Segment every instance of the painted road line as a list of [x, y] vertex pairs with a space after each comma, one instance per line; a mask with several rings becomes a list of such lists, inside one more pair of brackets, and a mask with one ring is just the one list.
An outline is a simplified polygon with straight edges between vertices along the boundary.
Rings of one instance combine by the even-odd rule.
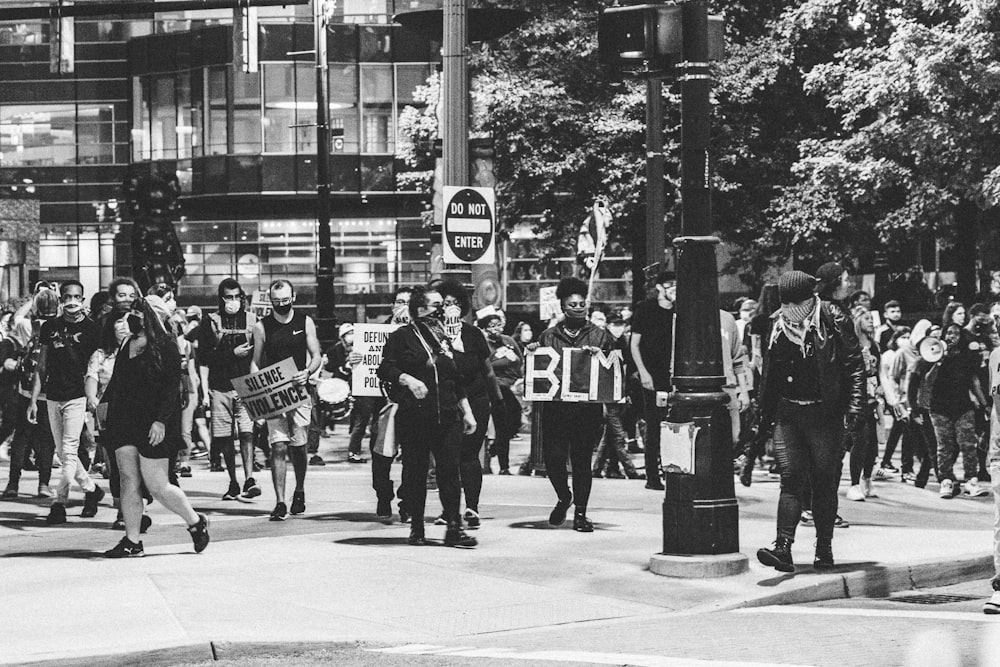
[[452, 647], [422, 644], [412, 644], [396, 647], [366, 650], [372, 652], [387, 653], [397, 655], [436, 655], [454, 657], [485, 658], [497, 658], [506, 660], [567, 662], [616, 665], [633, 665], [637, 667], [804, 667], [787, 663], [766, 663], [754, 662], [698, 659], [689, 657], [675, 657], [619, 653], [605, 653], [578, 651], [519, 651], [514, 649], [495, 647], [489, 648]]
[[765, 606], [767, 607], [744, 608], [733, 610], [733, 613], [753, 614], [758, 613], [800, 615], [825, 615], [859, 617], [874, 617], [942, 620], [963, 622], [995, 623], [1000, 621], [1000, 616], [994, 615], [987, 615], [980, 612], [928, 611], [853, 608], [839, 607], [799, 607]]

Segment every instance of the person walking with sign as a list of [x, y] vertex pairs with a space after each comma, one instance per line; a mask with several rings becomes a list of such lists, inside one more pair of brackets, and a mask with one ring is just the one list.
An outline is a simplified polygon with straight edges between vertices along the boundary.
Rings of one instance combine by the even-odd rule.
[[212, 450], [221, 452], [228, 472], [229, 486], [222, 500], [235, 500], [241, 495], [237, 477], [234, 434], [238, 434], [245, 481], [241, 496], [250, 499], [261, 495], [261, 489], [253, 477], [253, 423], [244, 404], [233, 388], [231, 380], [249, 373], [253, 346], [253, 330], [258, 318], [246, 309], [246, 296], [239, 282], [233, 278], [225, 278], [218, 286], [219, 310], [201, 321], [197, 333], [198, 350], [197, 355], [202, 386], [204, 408], [211, 411]]
[[[546, 404], [542, 412], [542, 448], [548, 477], [557, 495], [557, 502], [549, 517], [549, 523], [554, 526], [563, 525], [569, 507], [575, 503], [573, 529], [579, 532], [593, 532], [593, 525], [586, 513], [592, 485], [591, 468], [591, 457], [602, 431], [603, 417], [603, 405], [598, 403], [575, 403], [551, 402]], [[614, 341], [608, 332], [588, 322], [587, 283], [573, 277], [561, 280], [556, 290], [565, 318], [539, 336], [539, 347], [551, 347], [561, 357], [563, 348], [581, 348], [591, 354], [608, 353], [614, 348]], [[566, 468], [567, 457], [571, 461], [573, 472], [573, 488], [571, 493]]]
[[[296, 385], [305, 386], [322, 363], [322, 356], [314, 322], [309, 316], [294, 310], [295, 293], [292, 284], [283, 278], [270, 283], [269, 292], [272, 312], [254, 325], [252, 373], [286, 359], [293, 359], [298, 370], [292, 379]], [[307, 456], [307, 432], [311, 419], [311, 405], [306, 403], [267, 421], [271, 449], [272, 477], [276, 498], [276, 505], [270, 516], [270, 521], [283, 521], [288, 514], [302, 514], [305, 510], [304, 482], [308, 465]], [[291, 459], [296, 483], [290, 510], [285, 504], [285, 487], [287, 471], [286, 454]]]
[[444, 315], [442, 294], [430, 288], [417, 287], [411, 293], [409, 307], [411, 323], [392, 332], [386, 340], [378, 375], [385, 385], [389, 398], [399, 404], [395, 419], [395, 430], [404, 450], [403, 477], [400, 496], [412, 518], [409, 545], [425, 546], [424, 514], [429, 456], [432, 452], [436, 460], [438, 489], [447, 525], [445, 536], [445, 546], [472, 548], [478, 541], [464, 532], [460, 513], [461, 487], [459, 476], [459, 460], [462, 437], [477, 431], [476, 420], [461, 383], [450, 342], [441, 323]]
[[106, 558], [127, 558], [144, 556], [143, 545], [139, 538], [142, 531], [143, 501], [141, 487], [143, 482], [155, 500], [185, 520], [196, 553], [202, 552], [210, 542], [206, 515], [196, 513], [182, 490], [168, 481], [169, 462], [184, 445], [181, 435], [180, 380], [181, 375], [180, 352], [153, 305], [158, 296], [135, 300], [130, 312], [114, 323], [116, 335], [124, 341], [115, 358], [114, 371], [101, 399], [107, 406], [107, 417], [103, 434], [105, 447], [116, 456], [120, 472], [121, 506], [124, 516], [126, 534], [115, 547], [105, 552]]

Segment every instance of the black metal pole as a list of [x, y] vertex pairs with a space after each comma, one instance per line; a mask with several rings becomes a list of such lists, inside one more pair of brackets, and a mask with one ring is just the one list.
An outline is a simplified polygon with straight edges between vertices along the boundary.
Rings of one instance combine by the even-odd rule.
[[[664, 209], [664, 189], [663, 116], [662, 81], [653, 74], [647, 80], [646, 135], [646, 168], [647, 190], [646, 223], [646, 266], [652, 266], [663, 262], [665, 246]], [[644, 276], [637, 275], [637, 281], [643, 281]]]
[[316, 314], [322, 339], [331, 338], [335, 307], [334, 279], [335, 257], [331, 242], [331, 226], [330, 177], [329, 168], [330, 140], [328, 117], [327, 73], [328, 69], [326, 45], [327, 41], [326, 20], [322, 0], [313, 0], [314, 7], [316, 90], [317, 178], [318, 259], [317, 263]]
[[707, 7], [702, 0], [690, 0], [682, 5], [684, 43], [681, 81], [682, 109], [682, 237], [673, 241], [677, 249], [678, 285], [674, 383], [676, 391], [672, 397], [669, 422], [692, 422], [699, 429], [694, 440], [695, 474], [665, 473], [666, 494], [663, 506], [664, 554], [676, 555], [737, 553], [739, 549], [738, 516], [732, 473], [732, 437], [723, 366], [715, 246], [719, 241], [711, 235], [711, 179], [709, 156], [711, 82], [709, 68]]

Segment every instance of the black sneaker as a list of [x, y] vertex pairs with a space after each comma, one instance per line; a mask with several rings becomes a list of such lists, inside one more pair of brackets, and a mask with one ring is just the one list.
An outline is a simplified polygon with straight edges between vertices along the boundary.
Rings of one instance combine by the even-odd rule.
[[144, 557], [143, 542], [133, 543], [127, 537], [123, 537], [117, 545], [113, 548], [104, 552], [104, 557], [114, 559]]
[[309, 460], [309, 466], [325, 466], [326, 464], [323, 458], [318, 455], [319, 454], [314, 454]]
[[377, 518], [384, 521], [387, 520], [391, 521], [392, 515], [391, 502], [387, 500], [379, 500], [377, 503], [377, 511], [376, 509]]
[[251, 499], [260, 496], [263, 492], [252, 476], [245, 481], [243, 489], [242, 498]]
[[237, 482], [231, 482], [227, 492], [222, 496], [222, 500], [227, 501], [237, 500], [240, 495], [240, 488]]
[[470, 509], [467, 509], [464, 515], [465, 521], [469, 529], [478, 529], [481, 524], [481, 520], [478, 514], [478, 512]]
[[105, 493], [101, 487], [95, 485], [95, 489], [93, 491], [85, 493], [85, 498], [84, 507], [80, 516], [83, 518], [91, 518], [97, 515], [99, 501], [105, 496]]
[[3, 491], [0, 495], [0, 499], [16, 499], [18, 496], [18, 490], [16, 486], [12, 486], [8, 485]]
[[50, 509], [50, 513], [46, 518], [46, 523], [49, 525], [56, 525], [63, 524], [67, 522], [65, 507], [60, 503], [53, 503]]
[[657, 476], [646, 481], [645, 488], [650, 490], [663, 491], [665, 490], [663, 483]]
[[477, 546], [478, 542], [474, 537], [470, 536], [464, 531], [460, 525], [452, 525], [447, 528], [444, 542], [446, 546], [460, 548], [473, 548]]
[[305, 512], [305, 499], [304, 490], [298, 490], [293, 493], [291, 506], [290, 510], [290, 514], [295, 515], [301, 514]]
[[210, 463], [210, 472], [224, 472], [225, 468], [219, 463]]
[[511, 476], [512, 473], [510, 472], [509, 468], [501, 468], [501, 469], [498, 474], [502, 476]]
[[183, 478], [190, 478], [193, 476], [190, 466], [187, 465], [180, 467], [178, 475]]
[[832, 546], [828, 541], [825, 543], [817, 541], [815, 552], [814, 569], [819, 570], [828, 570], [835, 567], [834, 559], [832, 551]]
[[549, 525], [556, 526], [562, 525], [565, 521], [567, 512], [571, 504], [572, 500], [570, 498], [565, 500], [559, 500], [550, 514], [549, 521]]
[[411, 531], [407, 541], [408, 544], [412, 546], [426, 546], [426, 542], [425, 535], [423, 530], [415, 530], [411, 527]]
[[276, 505], [270, 516], [269, 521], [284, 521], [287, 515], [287, 508], [285, 503], [280, 502], [276, 504]]
[[125, 530], [125, 526], [124, 519], [122, 512], [119, 510], [118, 514], [115, 520], [111, 525], [112, 530]]
[[401, 503], [398, 508], [398, 511], [400, 522], [405, 524], [410, 522], [411, 516]]
[[195, 553], [201, 553], [208, 546], [210, 539], [208, 531], [208, 518], [203, 514], [198, 514], [199, 518], [198, 522], [187, 529], [191, 536], [193, 542]]
[[593, 523], [582, 513], [576, 513], [574, 517], [573, 526], [573, 530], [578, 532], [587, 533], [595, 532], [594, 531]]

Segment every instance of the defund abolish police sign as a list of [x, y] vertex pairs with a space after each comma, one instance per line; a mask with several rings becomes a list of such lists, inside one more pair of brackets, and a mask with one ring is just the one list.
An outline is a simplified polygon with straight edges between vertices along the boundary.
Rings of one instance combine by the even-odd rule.
[[490, 264], [495, 262], [495, 198], [493, 189], [466, 187], [444, 186], [445, 205], [443, 226], [444, 238], [444, 259], [445, 263]]
[[293, 384], [292, 379], [298, 370], [293, 359], [287, 358], [258, 372], [232, 379], [231, 383], [246, 407], [250, 417], [255, 420], [272, 418], [289, 411], [299, 406], [311, 402], [307, 386]]

